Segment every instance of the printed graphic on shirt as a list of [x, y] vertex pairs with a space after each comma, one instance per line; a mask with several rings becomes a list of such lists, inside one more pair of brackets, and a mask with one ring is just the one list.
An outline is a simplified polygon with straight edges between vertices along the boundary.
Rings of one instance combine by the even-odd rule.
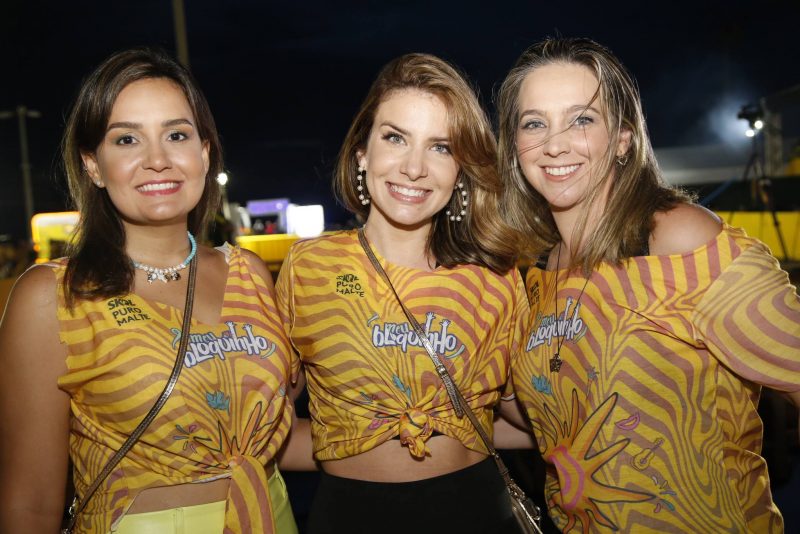
[[222, 391], [218, 390], [214, 392], [206, 392], [206, 399], [209, 406], [213, 409], [221, 411], [230, 412], [230, 396], [225, 395]]
[[354, 274], [343, 274], [336, 277], [336, 293], [344, 295], [352, 295], [360, 297], [364, 297], [364, 290], [359, 278], [359, 277]]
[[671, 488], [668, 480], [664, 479], [660, 479], [658, 475], [651, 475], [651, 479], [653, 482], [659, 495], [658, 499], [655, 503], [653, 512], [657, 514], [665, 510], [672, 512], [676, 512], [676, 506], [668, 499], [677, 497], [677, 492]]
[[555, 342], [558, 347], [557, 338], [563, 338], [567, 341], [577, 342], [585, 335], [587, 328], [579, 314], [582, 304], [578, 303], [573, 307], [574, 299], [568, 296], [564, 311], [556, 318], [555, 314], [537, 317], [534, 323], [534, 328], [529, 337], [525, 351], [529, 352], [541, 345], [546, 344], [550, 346]]
[[118, 298], [109, 299], [106, 303], [106, 307], [112, 318], [119, 326], [138, 321], [147, 320], [152, 319], [131, 299], [118, 297]]
[[540, 285], [538, 281], [530, 287], [529, 294], [529, 302], [531, 306], [539, 305], [540, 299]]
[[194, 434], [200, 429], [199, 425], [193, 423], [186, 428], [184, 428], [180, 425], [175, 425], [177, 431], [173, 436], [173, 440], [182, 442], [182, 450], [185, 451], [188, 449], [195, 453], [197, 452], [196, 443], [210, 440], [206, 437], [200, 437]]
[[[402, 352], [407, 352], [408, 347], [424, 347], [423, 342], [408, 322], [402, 323], [383, 323], [373, 324], [371, 332], [372, 343], [376, 348], [393, 347], [399, 347]], [[438, 322], [439, 330], [433, 330], [436, 314], [428, 311], [423, 329], [427, 337], [430, 341], [436, 353], [450, 359], [457, 357], [463, 353], [465, 348], [456, 335], [448, 331], [451, 321], [444, 318]]]
[[[230, 321], [226, 322], [228, 329], [219, 336], [212, 332], [202, 333], [190, 333], [184, 364], [188, 369], [200, 363], [217, 357], [221, 360], [225, 360], [227, 355], [235, 353], [241, 353], [265, 359], [275, 352], [276, 344], [263, 336], [254, 334], [250, 324], [241, 325], [241, 332], [237, 334], [237, 323]], [[180, 341], [181, 333], [180, 328], [172, 328], [171, 332], [174, 336], [172, 343], [173, 348], [177, 348]]]
[[545, 460], [554, 466], [557, 472], [557, 484], [553, 480], [545, 490], [551, 507], [558, 507], [566, 517], [566, 524], [558, 524], [559, 528], [566, 532], [573, 528], [579, 520], [585, 532], [595, 522], [615, 531], [619, 528], [608, 516], [601, 505], [618, 502], [643, 502], [655, 498], [653, 494], [605, 485], [596, 479], [595, 475], [603, 466], [625, 450], [631, 440], [627, 438], [621, 439], [598, 451], [593, 446], [615, 407], [618, 396], [615, 392], [602, 402], [583, 424], [579, 426], [579, 407], [577, 391], [573, 390], [570, 421], [563, 420], [545, 403], [544, 409], [547, 416], [545, 421], [533, 421], [535, 430], [543, 438], [542, 449]]
[[552, 389], [552, 385], [550, 381], [547, 376], [541, 375], [531, 377], [531, 383], [535, 390], [546, 395], [553, 395]]

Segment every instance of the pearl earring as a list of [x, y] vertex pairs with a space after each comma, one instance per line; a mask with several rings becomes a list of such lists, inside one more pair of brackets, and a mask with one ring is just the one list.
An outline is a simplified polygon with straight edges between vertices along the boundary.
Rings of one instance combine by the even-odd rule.
[[359, 165], [358, 169], [357, 180], [357, 185], [358, 197], [362, 205], [368, 205], [370, 202], [369, 192], [365, 189], [366, 187], [363, 182], [366, 175], [366, 170], [363, 165]]
[[464, 190], [464, 186], [463, 182], [459, 182], [456, 186], [457, 191], [461, 193], [457, 197], [456, 202], [460, 202], [460, 207], [457, 214], [453, 214], [455, 210], [451, 211], [449, 208], [446, 213], [449, 217], [450, 221], [461, 222], [466, 215], [466, 207], [468, 206], [467, 191]]

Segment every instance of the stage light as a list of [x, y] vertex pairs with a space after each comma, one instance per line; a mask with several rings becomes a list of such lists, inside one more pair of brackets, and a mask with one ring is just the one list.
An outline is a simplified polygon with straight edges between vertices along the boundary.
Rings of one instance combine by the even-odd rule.
[[297, 235], [302, 238], [314, 237], [320, 235], [324, 229], [324, 213], [323, 206], [319, 205], [311, 205], [301, 206], [290, 204], [287, 210], [287, 233]]
[[741, 120], [746, 120], [748, 123], [748, 127], [745, 131], [745, 135], [749, 138], [753, 138], [759, 131], [763, 129], [764, 125], [763, 118], [762, 120], [763, 113], [760, 106], [747, 104], [749, 105], [743, 105], [736, 117]]

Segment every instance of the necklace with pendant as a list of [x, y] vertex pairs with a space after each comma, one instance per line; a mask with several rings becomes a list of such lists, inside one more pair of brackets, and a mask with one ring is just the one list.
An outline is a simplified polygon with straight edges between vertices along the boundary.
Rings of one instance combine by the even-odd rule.
[[187, 235], [190, 243], [190, 252], [186, 259], [180, 263], [172, 267], [163, 268], [159, 268], [140, 263], [134, 260], [131, 260], [134, 267], [147, 273], [147, 282], [151, 284], [154, 281], [158, 280], [165, 283], [172, 281], [176, 281], [180, 280], [180, 275], [178, 271], [185, 269], [189, 264], [195, 255], [197, 248], [195, 238], [191, 233], [187, 231]]
[[[555, 275], [555, 292], [554, 301], [556, 317], [555, 318], [557, 342], [556, 343], [556, 350], [553, 356], [549, 361], [550, 372], [559, 373], [563, 363], [560, 354], [561, 349], [567, 336], [566, 327], [563, 336], [559, 336], [559, 325], [558, 300], [559, 270], [560, 256], [562, 243], [560, 241], [557, 256]], [[575, 308], [577, 311], [581, 299], [587, 286], [590, 277], [587, 277], [576, 301]], [[564, 311], [564, 322], [566, 322], [566, 316], [567, 308]], [[569, 270], [567, 276], [569, 279]]]

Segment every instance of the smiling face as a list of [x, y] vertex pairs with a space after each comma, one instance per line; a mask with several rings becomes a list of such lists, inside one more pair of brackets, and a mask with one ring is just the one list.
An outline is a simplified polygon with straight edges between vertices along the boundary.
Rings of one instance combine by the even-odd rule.
[[185, 223], [188, 214], [201, 199], [209, 164], [209, 146], [201, 140], [190, 105], [181, 89], [170, 80], [158, 78], [139, 80], [129, 84], [121, 91], [113, 106], [104, 137], [94, 153], [81, 154], [90, 178], [107, 189], [110, 198], [125, 224], [142, 225], [159, 225]]
[[[526, 76], [519, 93], [519, 121], [516, 137], [516, 143], [520, 167], [528, 182], [545, 198], [554, 214], [577, 211], [602, 178], [611, 140], [606, 124], [602, 92], [595, 98], [598, 88], [598, 80], [586, 66], [570, 63], [552, 63], [537, 68]], [[614, 155], [622, 155], [628, 150], [629, 134], [624, 134], [614, 149]]]
[[450, 149], [447, 108], [440, 98], [430, 93], [414, 89], [406, 89], [392, 93], [378, 106], [365, 149], [357, 152], [358, 164], [366, 170], [366, 184], [371, 197], [371, 205], [366, 224], [376, 229], [386, 225], [409, 230], [426, 229], [430, 227], [434, 215], [444, 208], [453, 193], [459, 169]]

